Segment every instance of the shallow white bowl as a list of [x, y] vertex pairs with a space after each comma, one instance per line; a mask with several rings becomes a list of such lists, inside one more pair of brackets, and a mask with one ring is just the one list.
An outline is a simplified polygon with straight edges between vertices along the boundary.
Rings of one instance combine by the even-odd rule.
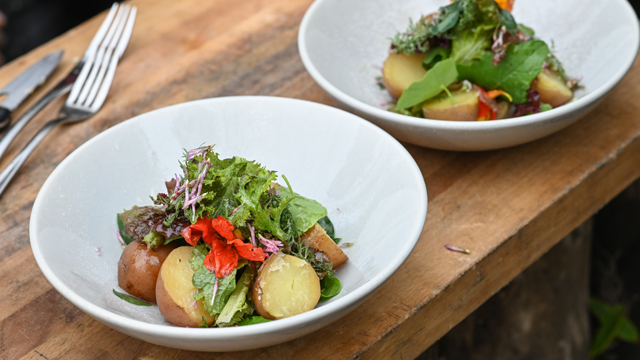
[[[306, 101], [268, 97], [229, 97], [197, 101], [160, 109], [126, 121], [97, 136], [76, 150], [59, 165], [44, 184], [34, 204], [30, 225], [31, 246], [37, 262], [47, 279], [63, 296], [95, 319], [125, 334], [163, 346], [200, 351], [234, 351], [262, 347], [284, 342], [312, 332], [336, 320], [357, 306], [398, 269], [413, 249], [423, 228], [427, 209], [427, 193], [420, 170], [408, 152], [391, 136], [368, 122], [342, 110]], [[325, 205], [340, 237], [356, 245], [344, 250], [351, 259], [335, 273], [342, 281], [343, 291], [336, 297], [307, 313], [270, 323], [231, 328], [189, 329], [172, 326], [163, 319], [156, 307], [141, 307], [124, 302], [111, 292], [117, 288], [117, 265], [122, 249], [116, 237], [116, 213], [136, 205], [151, 204], [150, 197], [164, 190], [164, 182], [180, 171], [178, 162], [185, 149], [195, 148], [204, 144], [216, 144], [215, 150], [223, 157], [239, 156], [258, 161], [268, 168], [286, 175], [296, 192], [317, 200]]]
[[627, 0], [516, 0], [513, 13], [516, 21], [532, 27], [536, 32], [536, 36], [553, 46], [554, 52], [563, 63], [570, 76], [581, 77], [586, 90], [577, 92], [577, 101], [549, 111], [524, 117], [497, 121], [463, 122], [421, 119], [388, 112], [382, 104], [392, 99], [385, 90], [380, 90], [374, 79], [382, 74], [380, 68], [387, 56], [391, 37], [407, 28], [409, 19], [415, 20], [448, 4], [449, 0], [316, 0], [308, 10], [302, 21], [298, 38], [300, 55], [305, 66], [317, 83], [332, 96], [338, 106], [368, 119], [400, 140], [426, 147], [449, 150], [471, 151], [501, 148], [520, 144], [549, 135], [573, 123], [590, 110], [617, 84], [630, 68], [638, 52], [639, 38], [638, 18]]

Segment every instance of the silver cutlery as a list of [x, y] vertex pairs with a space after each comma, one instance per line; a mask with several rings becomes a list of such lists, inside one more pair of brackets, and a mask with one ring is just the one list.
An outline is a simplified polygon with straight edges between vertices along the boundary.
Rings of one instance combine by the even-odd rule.
[[22, 115], [7, 131], [0, 139], [0, 158], [24, 126], [41, 110], [52, 101], [69, 92], [74, 83], [77, 79], [85, 63], [94, 59], [99, 47], [107, 33], [118, 8], [118, 4], [114, 2], [107, 16], [94, 36], [90, 44], [82, 57], [66, 77]]
[[69, 123], [87, 119], [96, 113], [103, 105], [112, 82], [119, 60], [127, 46], [133, 29], [137, 10], [135, 6], [114, 4], [102, 25], [96, 37], [104, 27], [108, 28], [105, 35], [101, 35], [105, 39], [100, 39], [96, 50], [83, 59], [84, 63], [71, 89], [69, 96], [60, 110], [57, 118], [46, 123], [22, 150], [0, 174], [0, 195], [2, 194], [15, 174], [33, 151], [53, 128], [60, 123]]
[[0, 94], [7, 94], [6, 98], [0, 103], [0, 131], [6, 129], [9, 125], [11, 121], [11, 114], [33, 91], [37, 87], [42, 84], [57, 67], [60, 61], [64, 51], [58, 50], [44, 57], [20, 74], [2, 89], [0, 90]]

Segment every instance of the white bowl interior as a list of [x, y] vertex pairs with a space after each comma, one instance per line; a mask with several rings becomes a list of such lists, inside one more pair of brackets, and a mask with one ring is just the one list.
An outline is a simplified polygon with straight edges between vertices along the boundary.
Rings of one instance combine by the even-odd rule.
[[[32, 213], [30, 231], [34, 254], [44, 274], [59, 292], [89, 314], [115, 328], [146, 340], [170, 346], [161, 336], [183, 338], [186, 330], [191, 344], [177, 343], [172, 346], [199, 350], [238, 350], [280, 342], [304, 334], [305, 323], [333, 321], [343, 310], [353, 307], [391, 275], [407, 257], [419, 237], [426, 215], [426, 191], [421, 173], [412, 158], [398, 142], [378, 128], [355, 116], [331, 107], [297, 100], [261, 97], [230, 97], [193, 102], [154, 111], [127, 121], [97, 136], [74, 152], [52, 173], [39, 194]], [[355, 245], [345, 250], [350, 259], [336, 274], [344, 284], [341, 294], [308, 313], [280, 321], [241, 328], [219, 329], [183, 329], [171, 326], [163, 319], [156, 307], [140, 307], [125, 302], [114, 296], [111, 289], [117, 289], [117, 263], [122, 250], [116, 237], [116, 213], [135, 205], [151, 204], [150, 197], [164, 190], [164, 182], [178, 172], [182, 152], [204, 144], [216, 144], [215, 150], [223, 157], [239, 156], [256, 160], [268, 168], [286, 175], [296, 192], [318, 200], [326, 206], [339, 236]], [[229, 343], [213, 339], [231, 339], [259, 334], [263, 341]], [[289, 329], [288, 337], [277, 334]]]
[[392, 100], [387, 91], [379, 89], [375, 78], [381, 75], [381, 67], [387, 56], [391, 37], [407, 28], [410, 19], [416, 21], [422, 15], [428, 14], [449, 3], [445, 0], [409, 0], [400, 2], [391, 0], [317, 0], [306, 14], [301, 27], [299, 39], [302, 59], [312, 76], [342, 106], [367, 118], [401, 139], [420, 145], [456, 150], [480, 150], [517, 144], [534, 139], [520, 133], [529, 131], [538, 137], [556, 131], [574, 121], [619, 82], [634, 61], [638, 50], [638, 19], [626, 0], [569, 0], [560, 2], [549, 0], [517, 0], [513, 12], [516, 21], [536, 30], [536, 36], [550, 45], [570, 76], [580, 78], [584, 89], [576, 92], [577, 101], [547, 112], [519, 118], [490, 122], [459, 122], [411, 118], [386, 111], [388, 101]]

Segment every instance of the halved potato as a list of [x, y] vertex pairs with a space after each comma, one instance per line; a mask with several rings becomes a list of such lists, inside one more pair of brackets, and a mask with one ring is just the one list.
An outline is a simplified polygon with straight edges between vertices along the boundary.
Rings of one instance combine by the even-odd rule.
[[264, 264], [254, 285], [252, 295], [256, 310], [261, 316], [270, 319], [280, 319], [303, 313], [312, 310], [319, 301], [321, 292], [319, 279], [315, 271], [308, 262], [297, 257], [279, 252], [269, 257]]
[[402, 53], [390, 53], [383, 66], [383, 83], [393, 98], [399, 99], [403, 92], [413, 83], [420, 80], [425, 76], [426, 71], [422, 66], [425, 54], [416, 54], [409, 56]]
[[202, 298], [197, 301], [197, 308], [194, 304], [193, 296], [197, 291], [192, 282], [193, 272], [188, 261], [192, 256], [193, 247], [189, 246], [184, 246], [178, 248], [171, 252], [165, 261], [161, 269], [156, 286], [156, 293], [157, 303], [160, 311], [167, 321], [175, 325], [185, 327], [197, 327], [202, 323], [204, 318], [208, 325], [214, 323], [215, 317], [210, 315], [205, 309]]
[[347, 256], [339, 246], [328, 236], [323, 228], [317, 223], [305, 232], [301, 238], [304, 242], [304, 244], [321, 251], [327, 255], [332, 262], [332, 268], [334, 270], [343, 264], [348, 260]]
[[467, 91], [463, 90], [452, 93], [453, 101], [445, 94], [439, 96], [424, 103], [422, 107], [424, 117], [428, 119], [462, 121], [476, 121], [478, 116], [479, 106], [478, 92], [474, 89]]
[[573, 93], [569, 87], [559, 78], [546, 69], [543, 70], [534, 81], [533, 79], [532, 86], [540, 95], [540, 101], [549, 104], [554, 108], [562, 105], [570, 101], [573, 97]]
[[127, 245], [121, 255], [118, 266], [118, 285], [128, 293], [141, 299], [154, 303], [156, 302], [155, 288], [159, 272], [163, 263], [171, 251], [176, 248], [175, 244], [171, 243], [154, 248], [149, 248], [147, 244], [138, 240], [135, 240]]

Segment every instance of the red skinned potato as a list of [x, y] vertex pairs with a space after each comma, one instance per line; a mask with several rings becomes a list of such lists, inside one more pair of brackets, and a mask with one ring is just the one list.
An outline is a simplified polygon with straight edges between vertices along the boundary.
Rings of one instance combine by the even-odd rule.
[[445, 93], [424, 103], [422, 107], [424, 117], [428, 119], [462, 121], [476, 121], [478, 116], [479, 108], [479, 102], [477, 90], [472, 89], [468, 91], [462, 90], [452, 93], [453, 101]]
[[402, 54], [390, 53], [383, 66], [383, 84], [394, 99], [399, 99], [403, 92], [413, 83], [422, 79], [427, 71], [421, 66], [424, 59], [424, 54], [416, 54], [409, 56]]
[[324, 229], [317, 223], [305, 232], [301, 238], [304, 242], [304, 244], [321, 251], [332, 261], [332, 269], [334, 270], [344, 264], [348, 259], [347, 255], [343, 251], [326, 233]]
[[155, 288], [158, 307], [161, 313], [167, 321], [175, 325], [185, 327], [198, 327], [205, 320], [209, 326], [214, 323], [215, 317], [210, 315], [205, 309], [202, 298], [197, 301], [197, 307], [194, 306], [193, 296], [197, 291], [192, 282], [193, 272], [188, 261], [192, 256], [193, 247], [189, 246], [184, 246], [176, 249], [167, 257], [161, 269]]
[[156, 303], [156, 297], [155, 286], [161, 266], [169, 254], [176, 246], [171, 243], [154, 248], [149, 248], [147, 243], [136, 240], [126, 246], [120, 258], [118, 266], [118, 285], [129, 294], [152, 303]]
[[312, 310], [317, 304], [320, 298], [320, 281], [315, 271], [308, 262], [297, 257], [280, 252], [269, 257], [265, 262], [254, 284], [252, 296], [258, 314], [268, 319], [280, 319], [300, 314]]

